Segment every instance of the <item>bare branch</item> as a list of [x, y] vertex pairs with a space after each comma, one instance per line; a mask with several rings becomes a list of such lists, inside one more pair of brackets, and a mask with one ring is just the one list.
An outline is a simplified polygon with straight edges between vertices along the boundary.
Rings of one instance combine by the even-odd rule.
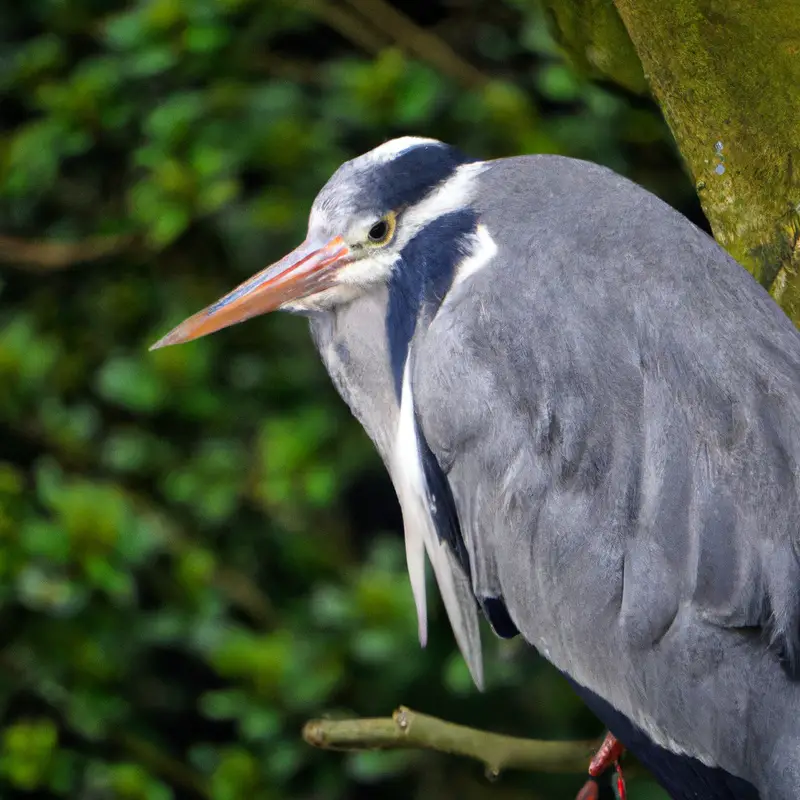
[[403, 49], [441, 73], [448, 76], [467, 88], [480, 89], [489, 82], [489, 78], [461, 56], [445, 41], [435, 34], [416, 24], [412, 19], [384, 0], [345, 0], [355, 9]]
[[376, 55], [389, 44], [385, 37], [379, 34], [366, 23], [345, 9], [324, 0], [299, 0], [299, 5], [317, 16], [331, 28], [357, 47], [372, 55]]
[[265, 53], [256, 53], [254, 59], [254, 67], [268, 72], [275, 77], [303, 84], [317, 84], [321, 82], [320, 65], [313, 62], [294, 58], [289, 58], [270, 52]]
[[495, 775], [506, 769], [516, 769], [554, 773], [586, 773], [591, 756], [599, 744], [597, 740], [560, 742], [518, 738], [477, 730], [445, 721], [402, 706], [389, 718], [338, 720], [312, 720], [303, 727], [304, 740], [315, 747], [332, 750], [391, 749], [429, 749], [471, 758], [483, 763], [490, 774]]
[[27, 240], [10, 236], [0, 235], [0, 261], [19, 268], [30, 270], [58, 270], [67, 268], [78, 263], [91, 261], [117, 254], [129, 248], [134, 237], [130, 235], [104, 236], [96, 236], [80, 241], [70, 242], [39, 240]]
[[457, 53], [448, 43], [432, 32], [420, 26], [385, 0], [344, 0], [354, 11], [326, 0], [299, 0], [304, 7], [357, 47], [374, 56], [390, 45], [396, 45], [406, 52], [424, 62], [442, 74], [446, 75], [467, 88], [480, 89], [489, 82], [489, 78]]

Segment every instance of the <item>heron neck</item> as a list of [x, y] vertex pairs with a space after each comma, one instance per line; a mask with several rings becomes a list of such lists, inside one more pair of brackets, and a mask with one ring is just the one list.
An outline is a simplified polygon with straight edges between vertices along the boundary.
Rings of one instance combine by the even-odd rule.
[[331, 311], [315, 313], [309, 320], [312, 337], [335, 387], [375, 444], [384, 462], [388, 464], [397, 424], [400, 404], [395, 394], [386, 331], [388, 292], [386, 287], [381, 287]]

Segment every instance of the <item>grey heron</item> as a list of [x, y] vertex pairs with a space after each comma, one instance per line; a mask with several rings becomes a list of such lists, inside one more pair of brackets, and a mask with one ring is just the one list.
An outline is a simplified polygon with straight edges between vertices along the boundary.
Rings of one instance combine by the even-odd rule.
[[477, 685], [482, 683], [479, 613], [500, 636], [520, 635], [558, 668], [612, 733], [644, 763], [674, 798], [794, 798], [800, 783], [800, 335], [764, 289], [709, 236], [646, 190], [605, 168], [566, 157], [535, 155], [480, 162], [436, 140], [406, 137], [388, 142], [340, 167], [318, 194], [310, 213], [307, 238], [299, 247], [169, 333], [153, 347], [188, 341], [275, 308], [308, 315], [314, 341], [336, 387], [375, 444], [396, 488], [403, 515], [408, 566], [423, 644], [426, 637], [425, 558], [431, 563], [457, 641]]

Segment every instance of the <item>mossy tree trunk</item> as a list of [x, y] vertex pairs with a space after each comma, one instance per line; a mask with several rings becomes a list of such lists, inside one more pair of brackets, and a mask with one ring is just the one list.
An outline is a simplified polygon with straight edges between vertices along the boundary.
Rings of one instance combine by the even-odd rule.
[[641, 68], [648, 87], [660, 106], [695, 183], [703, 208], [717, 240], [764, 284], [797, 325], [800, 321], [800, 6], [793, 0], [546, 0], [563, 47], [578, 65], [587, 65], [629, 89], [640, 91], [636, 68]]

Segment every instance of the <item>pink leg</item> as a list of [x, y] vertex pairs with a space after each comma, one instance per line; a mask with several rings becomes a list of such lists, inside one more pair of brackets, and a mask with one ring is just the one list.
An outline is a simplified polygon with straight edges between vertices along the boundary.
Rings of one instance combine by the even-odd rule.
[[604, 772], [612, 765], [616, 764], [624, 751], [624, 746], [608, 731], [602, 744], [595, 755], [590, 762], [589, 773], [592, 777], [596, 777], [600, 775]]
[[594, 779], [589, 779], [584, 785], [576, 797], [576, 800], [598, 800], [599, 794], [599, 787], [597, 783]]
[[619, 800], [626, 800], [627, 796], [626, 787], [622, 770], [619, 760], [616, 760], [614, 764], [617, 775], [617, 788]]
[[591, 777], [582, 788], [575, 800], [597, 800], [599, 793], [598, 783], [593, 779], [604, 773], [609, 767], [614, 766], [616, 773], [616, 783], [619, 800], [626, 800], [627, 795], [623, 773], [619, 760], [625, 749], [623, 745], [609, 732], [595, 755], [592, 759], [588, 770]]

